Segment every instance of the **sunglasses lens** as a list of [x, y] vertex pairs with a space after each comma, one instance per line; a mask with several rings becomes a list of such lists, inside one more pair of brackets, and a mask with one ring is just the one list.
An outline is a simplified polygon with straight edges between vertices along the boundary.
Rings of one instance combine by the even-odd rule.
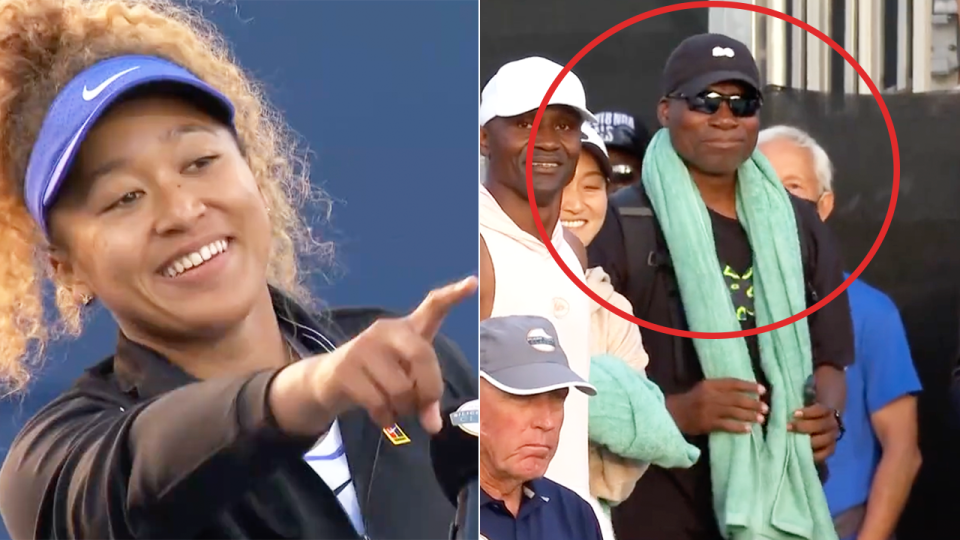
[[696, 96], [687, 100], [690, 110], [710, 115], [717, 113], [726, 101], [733, 115], [739, 117], [751, 117], [755, 115], [760, 108], [762, 103], [759, 97], [752, 96], [744, 97], [735, 97], [733, 98], [719, 95], [711, 91], [709, 94]]
[[751, 117], [756, 114], [760, 107], [760, 100], [757, 98], [750, 97], [752, 98], [747, 98], [735, 100], [731, 100], [729, 103], [732, 112], [735, 116], [742, 117]]
[[612, 166], [612, 172], [611, 183], [616, 184], [627, 184], [632, 183], [638, 179], [639, 171], [630, 165], [624, 164], [620, 164]]
[[632, 176], [634, 172], [634, 168], [629, 165], [625, 164], [620, 164], [612, 166], [612, 171], [615, 175]]
[[691, 109], [697, 112], [714, 115], [720, 108], [724, 100], [722, 97], [714, 97], [698, 96], [690, 100], [689, 104]]

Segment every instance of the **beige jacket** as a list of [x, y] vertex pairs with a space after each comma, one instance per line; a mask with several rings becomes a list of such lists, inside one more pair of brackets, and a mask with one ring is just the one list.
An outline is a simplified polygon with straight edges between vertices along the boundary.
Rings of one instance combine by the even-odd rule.
[[[609, 354], [619, 358], [638, 371], [645, 371], [649, 358], [643, 346], [638, 326], [614, 314], [596, 302], [592, 302], [590, 355]], [[648, 468], [647, 464], [623, 458], [611, 453], [604, 448], [591, 444], [589, 449], [590, 491], [595, 498], [606, 500], [615, 505], [626, 499], [632, 492], [638, 480]], [[634, 313], [629, 301], [614, 290], [609, 277], [600, 266], [586, 270], [586, 283], [596, 294], [614, 306], [628, 313]]]

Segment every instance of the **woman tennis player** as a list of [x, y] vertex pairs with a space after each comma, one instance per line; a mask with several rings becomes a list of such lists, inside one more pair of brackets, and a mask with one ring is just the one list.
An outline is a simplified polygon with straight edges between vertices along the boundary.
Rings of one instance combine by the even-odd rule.
[[77, 332], [84, 307], [94, 298], [111, 312], [121, 330], [115, 354], [91, 368], [68, 390], [30, 419], [16, 439], [0, 471], [0, 511], [12, 538], [446, 538], [454, 511], [434, 477], [429, 454], [430, 434], [439, 430], [441, 404], [476, 398], [476, 380], [456, 346], [435, 335], [446, 313], [476, 289], [473, 278], [433, 291], [412, 314], [395, 318], [377, 310], [332, 310], [315, 314], [299, 279], [296, 256], [312, 242], [295, 209], [310, 183], [284, 129], [255, 86], [232, 61], [221, 37], [198, 16], [167, 1], [3, 0], [0, 13], [0, 374], [13, 391], [24, 390], [30, 376], [30, 354], [49, 337], [40, 290], [48, 275], [55, 287], [59, 321]]

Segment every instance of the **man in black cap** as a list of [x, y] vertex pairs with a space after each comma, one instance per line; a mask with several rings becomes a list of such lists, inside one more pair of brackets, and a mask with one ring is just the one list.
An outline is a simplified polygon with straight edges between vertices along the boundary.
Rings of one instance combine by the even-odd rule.
[[646, 128], [631, 114], [613, 111], [606, 111], [595, 114], [597, 120], [595, 127], [607, 148], [612, 169], [612, 173], [608, 185], [608, 193], [612, 193], [622, 188], [639, 182], [643, 156], [650, 137]]
[[[720, 268], [742, 330], [757, 327], [753, 293], [753, 247], [738, 218], [737, 191], [738, 169], [753, 155], [757, 140], [762, 99], [756, 62], [745, 45], [724, 35], [704, 34], [686, 39], [670, 55], [663, 73], [663, 96], [657, 108], [658, 121], [668, 131], [671, 146], [688, 170], [700, 198], [706, 207]], [[647, 373], [667, 395], [667, 405], [679, 428], [704, 452], [697, 465], [684, 471], [650, 468], [629, 499], [613, 510], [614, 527], [620, 540], [719, 540], [723, 538], [715, 514], [707, 440], [710, 432], [746, 433], [758, 422], [765, 431], [771, 393], [775, 393], [761, 367], [757, 335], [744, 338], [757, 383], [734, 379], [706, 379], [692, 340], [641, 328], [643, 340], [650, 357]], [[680, 289], [663, 231], [642, 182], [614, 194], [604, 226], [590, 247], [590, 266], [603, 265], [617, 290], [631, 301], [636, 317], [663, 326], [688, 331], [684, 301], [696, 301]], [[790, 424], [791, 430], [811, 435], [815, 461], [822, 462], [831, 454], [842, 431], [840, 416], [845, 397], [844, 369], [853, 360], [853, 338], [848, 299], [843, 294], [808, 318], [816, 393]], [[843, 283], [842, 267], [834, 240], [810, 204], [790, 196], [798, 226], [808, 307]]]
[[481, 322], [479, 334], [481, 420], [479, 441], [480, 523], [482, 537], [500, 540], [602, 540], [599, 522], [593, 508], [575, 492], [544, 477], [548, 466], [556, 453], [564, 417], [564, 403], [571, 389], [593, 396], [597, 390], [573, 371], [560, 344], [555, 327], [547, 318], [535, 316], [505, 316], [489, 318]]

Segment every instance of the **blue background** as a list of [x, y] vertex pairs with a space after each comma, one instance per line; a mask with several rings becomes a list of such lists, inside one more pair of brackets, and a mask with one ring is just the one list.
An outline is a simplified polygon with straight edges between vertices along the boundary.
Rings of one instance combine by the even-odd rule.
[[[335, 199], [331, 219], [319, 231], [337, 244], [335, 267], [313, 269], [312, 290], [319, 299], [330, 305], [379, 305], [404, 312], [416, 306], [429, 289], [476, 272], [478, 253], [476, 183], [478, 76], [478, 1], [317, 1], [271, 0], [237, 2], [232, 5], [195, 4], [227, 35], [241, 64], [266, 85], [268, 97], [285, 115], [312, 152], [312, 179]], [[116, 342], [116, 328], [102, 309], [88, 324], [82, 338], [50, 347], [45, 366], [25, 398], [0, 403], [0, 455], [4, 454], [23, 421], [67, 387], [88, 366], [110, 354]], [[475, 297], [454, 310], [443, 328], [476, 367], [478, 305]], [[1, 527], [0, 538], [9, 538]]]

